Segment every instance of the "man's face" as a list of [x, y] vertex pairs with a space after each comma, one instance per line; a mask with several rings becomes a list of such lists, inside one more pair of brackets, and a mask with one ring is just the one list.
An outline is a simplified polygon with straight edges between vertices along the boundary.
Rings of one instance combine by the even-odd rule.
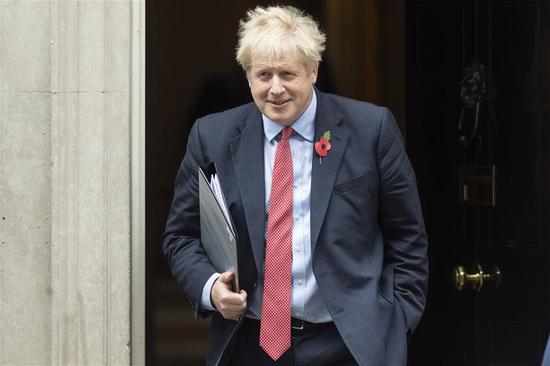
[[290, 56], [283, 58], [277, 62], [272, 63], [260, 61], [253, 58], [250, 68], [247, 73], [247, 77], [252, 96], [257, 106], [263, 114], [273, 121], [285, 126], [289, 126], [296, 121], [309, 105], [312, 97], [313, 87], [316, 81], [317, 75], [317, 65], [307, 66], [296, 57]]

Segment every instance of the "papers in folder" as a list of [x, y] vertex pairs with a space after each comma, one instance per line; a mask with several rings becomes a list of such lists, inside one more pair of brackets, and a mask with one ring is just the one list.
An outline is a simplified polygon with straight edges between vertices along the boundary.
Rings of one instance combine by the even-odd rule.
[[216, 171], [214, 164], [211, 164], [205, 172], [199, 167], [198, 171], [200, 218], [201, 242], [210, 260], [219, 273], [230, 271], [234, 273], [233, 290], [239, 292], [238, 273], [237, 250], [237, 238], [235, 229], [232, 222]]

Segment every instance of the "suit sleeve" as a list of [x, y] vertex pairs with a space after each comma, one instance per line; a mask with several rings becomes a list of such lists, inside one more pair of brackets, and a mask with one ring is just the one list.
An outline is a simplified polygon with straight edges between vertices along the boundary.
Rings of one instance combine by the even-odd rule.
[[420, 319], [424, 309], [426, 297], [428, 272], [427, 240], [417, 188], [415, 175], [410, 162], [406, 154], [402, 137], [394, 117], [388, 109], [384, 108], [381, 124], [378, 145], [378, 160], [380, 175], [380, 221], [384, 238], [384, 266], [391, 265], [394, 270], [394, 296], [403, 311], [406, 323], [411, 332], [415, 329]]
[[204, 167], [207, 161], [202, 150], [199, 131], [199, 119], [194, 125], [190, 133], [188, 140], [187, 150], [176, 178], [174, 190], [174, 195], [168, 217], [162, 245], [163, 251], [168, 261], [171, 272], [192, 306], [196, 318], [210, 314], [201, 308], [201, 298], [203, 287], [208, 280], [216, 271], [207, 256], [200, 242], [200, 228], [198, 190], [198, 166]]

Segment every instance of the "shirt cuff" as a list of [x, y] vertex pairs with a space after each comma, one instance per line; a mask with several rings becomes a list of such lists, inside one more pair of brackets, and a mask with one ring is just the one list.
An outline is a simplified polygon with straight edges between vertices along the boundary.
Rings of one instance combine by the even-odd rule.
[[212, 305], [211, 300], [211, 290], [214, 283], [218, 278], [221, 274], [219, 273], [214, 273], [208, 280], [204, 286], [202, 291], [201, 298], [201, 306], [203, 310], [205, 310], [216, 311], [215, 307]]

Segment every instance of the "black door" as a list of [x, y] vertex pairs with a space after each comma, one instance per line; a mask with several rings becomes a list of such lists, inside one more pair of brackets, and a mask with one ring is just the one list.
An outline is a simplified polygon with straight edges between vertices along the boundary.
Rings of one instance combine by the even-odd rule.
[[411, 343], [410, 365], [540, 365], [550, 325], [550, 0], [496, 1], [407, 1], [407, 143], [417, 173], [430, 241], [430, 286], [426, 315]]

